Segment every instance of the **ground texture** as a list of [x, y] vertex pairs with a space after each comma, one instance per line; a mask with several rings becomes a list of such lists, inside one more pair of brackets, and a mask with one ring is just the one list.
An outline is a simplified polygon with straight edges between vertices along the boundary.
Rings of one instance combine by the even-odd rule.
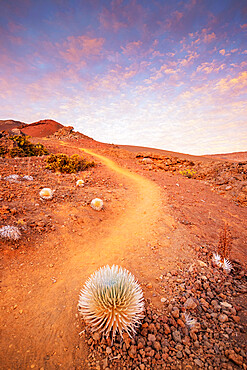
[[[2, 329], [0, 360], [3, 369], [152, 369], [221, 369], [246, 368], [246, 234], [245, 221], [247, 215], [244, 198], [242, 202], [237, 199], [239, 192], [244, 193], [245, 179], [240, 177], [237, 184], [230, 178], [232, 188], [236, 193], [230, 193], [208, 179], [188, 178], [176, 170], [170, 170], [159, 165], [163, 159], [141, 153], [140, 155], [117, 147], [99, 143], [79, 137], [60, 141], [54, 138], [39, 139], [51, 152], [76, 153], [96, 162], [97, 166], [81, 173], [69, 175], [52, 173], [45, 169], [45, 158], [13, 158], [0, 160], [1, 178], [1, 227], [5, 225], [18, 226], [22, 234], [21, 239], [16, 242], [1, 240], [2, 258], [2, 296], [1, 325]], [[117, 337], [114, 345], [99, 335], [90, 333], [77, 313], [77, 303], [80, 290], [88, 277], [98, 268], [107, 264], [117, 264], [128, 269], [139, 281], [143, 289], [146, 303], [146, 315], [134, 339]], [[230, 274], [225, 274], [211, 263], [212, 252], [216, 251], [220, 231], [226, 222], [232, 235], [231, 261], [234, 269]], [[50, 187], [54, 192], [53, 199], [46, 201], [39, 199], [39, 191], [44, 187]], [[104, 201], [104, 209], [98, 213], [90, 207], [91, 200], [97, 197]], [[85, 187], [75, 187], [76, 180], [82, 178], [85, 182]], [[186, 324], [185, 313], [195, 320], [193, 325]], [[20, 175], [15, 180], [6, 177], [14, 174]], [[33, 179], [23, 179], [24, 175], [32, 176]], [[148, 157], [152, 162], [142, 161]]]

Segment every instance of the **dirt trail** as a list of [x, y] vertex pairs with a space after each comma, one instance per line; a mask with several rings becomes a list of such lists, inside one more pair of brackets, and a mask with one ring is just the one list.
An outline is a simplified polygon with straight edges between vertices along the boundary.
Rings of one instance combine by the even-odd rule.
[[[131, 252], [136, 250], [146, 256], [150, 253], [147, 241], [151, 239], [158, 219], [162, 211], [160, 188], [154, 182], [120, 167], [109, 159], [86, 149], [81, 149], [94, 156], [115, 173], [119, 177], [119, 181], [125, 181], [129, 186], [128, 199], [123, 201], [123, 208], [115, 220], [106, 228], [98, 227], [91, 230], [87, 237], [82, 237], [60, 224], [55, 233], [49, 235], [43, 245], [36, 249], [33, 254], [22, 259], [23, 263], [19, 263], [17, 255], [15, 263], [5, 268], [3, 275], [3, 284], [4, 302], [2, 320], [2, 333], [0, 361], [2, 369], [26, 369], [31, 368], [38, 369], [87, 369], [86, 361], [86, 347], [79, 335], [80, 329], [80, 322], [76, 316], [79, 291], [88, 276], [100, 266], [107, 264], [120, 264], [125, 267], [138, 266], [139, 260], [133, 264], [126, 262], [135, 259]], [[60, 244], [66, 248], [57, 249], [57, 255], [54, 267], [48, 264], [49, 250]], [[72, 210], [65, 205], [56, 211], [60, 218], [69, 214]], [[167, 227], [171, 229], [173, 220], [167, 216]], [[48, 249], [48, 256], [42, 252]]]

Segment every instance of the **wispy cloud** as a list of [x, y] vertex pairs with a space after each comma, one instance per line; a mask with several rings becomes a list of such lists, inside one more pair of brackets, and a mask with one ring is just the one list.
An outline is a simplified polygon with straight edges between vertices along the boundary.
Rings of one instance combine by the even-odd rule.
[[129, 144], [143, 145], [198, 154], [237, 150], [244, 150], [246, 135], [246, 94], [247, 89], [246, 34], [247, 26], [243, 15], [247, 8], [238, 0], [218, 3], [198, 0], [145, 2], [138, 0], [124, 0], [80, 2], [76, 6], [65, 0], [58, 0], [51, 2], [9, 1], [0, 3], [0, 45], [1, 49], [0, 68], [0, 114], [3, 119], [9, 117], [29, 122], [49, 116], [65, 124], [73, 124], [75, 128], [98, 140]]

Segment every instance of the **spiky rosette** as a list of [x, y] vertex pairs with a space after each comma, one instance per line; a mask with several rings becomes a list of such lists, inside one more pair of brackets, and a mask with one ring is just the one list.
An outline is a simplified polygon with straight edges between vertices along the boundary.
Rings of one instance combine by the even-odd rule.
[[230, 273], [233, 267], [232, 266], [231, 262], [225, 258], [224, 259], [222, 266], [223, 270], [227, 273]]
[[41, 199], [47, 200], [52, 199], [53, 195], [53, 191], [49, 188], [43, 188], [40, 192], [39, 194]]
[[93, 332], [96, 331], [104, 333], [108, 338], [111, 333], [113, 339], [117, 331], [122, 335], [125, 330], [130, 337], [136, 332], [135, 328], [140, 324], [140, 320], [144, 317], [143, 313], [144, 309], [144, 302], [142, 289], [131, 273], [125, 269], [115, 265], [111, 267], [107, 265], [99, 269], [89, 277], [80, 293], [78, 308], [86, 323], [91, 327]]
[[92, 200], [91, 203], [91, 207], [95, 210], [100, 211], [103, 207], [103, 201], [101, 200], [102, 199], [96, 198]]
[[21, 235], [21, 233], [20, 231], [17, 227], [8, 225], [6, 226], [2, 226], [4, 227], [0, 228], [0, 237], [2, 237], [2, 238], [16, 241], [16, 240], [20, 239]]
[[189, 317], [191, 316], [187, 313], [185, 313], [184, 316], [185, 320], [185, 324], [190, 328], [193, 328], [197, 323], [196, 319]]
[[212, 261], [214, 265], [221, 267], [222, 265], [222, 259], [220, 255], [216, 252], [214, 252], [212, 256]]
[[80, 179], [78, 181], [77, 179], [76, 186], [79, 187], [83, 187], [84, 185], [84, 180]]

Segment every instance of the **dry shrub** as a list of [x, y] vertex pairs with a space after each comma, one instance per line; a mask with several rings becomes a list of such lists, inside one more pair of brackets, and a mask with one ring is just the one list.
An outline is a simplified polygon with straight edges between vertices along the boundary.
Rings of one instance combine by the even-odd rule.
[[226, 222], [220, 233], [220, 236], [218, 244], [218, 252], [220, 256], [224, 259], [229, 259], [232, 245], [232, 238], [231, 233], [229, 227], [227, 223]]

